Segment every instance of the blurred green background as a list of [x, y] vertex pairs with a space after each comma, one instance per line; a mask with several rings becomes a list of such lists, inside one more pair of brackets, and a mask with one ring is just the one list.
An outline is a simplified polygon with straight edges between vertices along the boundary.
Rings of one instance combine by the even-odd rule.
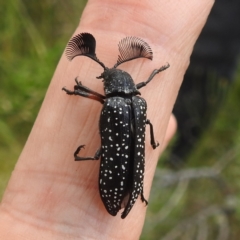
[[[202, 240], [207, 239], [212, 240], [239, 239], [240, 233], [239, 223], [240, 219], [240, 203], [239, 199], [240, 191], [240, 152], [239, 144], [240, 138], [239, 111], [240, 93], [240, 73], [237, 73], [234, 82], [229, 88], [219, 111], [205, 130], [194, 149], [192, 149], [183, 167], [177, 170], [170, 169], [165, 163], [171, 149], [170, 147], [161, 160], [157, 169], [152, 189], [146, 221], [142, 235], [142, 240], [159, 239], [164, 240], [181, 239], [186, 240], [191, 239]], [[80, 1], [74, 0], [64, 1], [44, 0], [40, 1], [12, 0], [6, 1], [0, 0], [0, 11], [1, 15], [0, 26], [1, 31], [0, 38], [1, 53], [0, 58], [0, 173], [0, 198], [3, 193], [15, 164], [33, 124], [56, 66], [68, 40], [78, 24], [80, 15], [86, 3], [85, 0]]]
[[87, 1], [62, 1], [46, 0], [40, 1], [12, 0], [8, 1], [0, 0], [0, 12], [1, 16], [0, 25], [0, 44], [1, 48], [0, 61], [0, 155], [0, 195], [2, 195], [16, 161], [26, 141], [42, 102], [46, 91], [57, 64], [68, 40], [77, 26], [80, 19], [81, 13]]

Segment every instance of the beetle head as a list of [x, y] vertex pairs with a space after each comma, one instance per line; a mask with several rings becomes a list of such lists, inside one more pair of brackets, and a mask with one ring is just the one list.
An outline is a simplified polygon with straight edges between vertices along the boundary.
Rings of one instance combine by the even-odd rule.
[[108, 69], [109, 68], [105, 68], [104, 72], [98, 77], [97, 78], [99, 79], [103, 79], [104, 87], [105, 94], [108, 95], [117, 93], [124, 94], [140, 94], [140, 93], [137, 89], [135, 84], [131, 76], [126, 72], [122, 70], [114, 68]]

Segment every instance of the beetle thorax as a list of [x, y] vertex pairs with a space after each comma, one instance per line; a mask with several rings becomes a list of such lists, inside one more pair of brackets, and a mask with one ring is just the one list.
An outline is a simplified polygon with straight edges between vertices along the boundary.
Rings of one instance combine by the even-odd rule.
[[119, 94], [117, 93], [124, 94], [134, 94], [132, 95], [140, 94], [136, 87], [136, 86], [131, 76], [126, 72], [122, 70], [114, 68], [110, 69], [105, 69], [101, 76], [104, 80], [103, 79], [104, 85], [104, 90], [106, 95]]

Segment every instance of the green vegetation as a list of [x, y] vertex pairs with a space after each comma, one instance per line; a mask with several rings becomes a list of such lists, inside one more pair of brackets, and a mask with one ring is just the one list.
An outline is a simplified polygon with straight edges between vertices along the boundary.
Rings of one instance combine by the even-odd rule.
[[[141, 239], [159, 239], [163, 240], [182, 239], [217, 239], [221, 240], [228, 239], [238, 239], [240, 235], [239, 225], [240, 215], [240, 180], [239, 176], [240, 168], [240, 150], [239, 146], [240, 138], [239, 111], [238, 104], [240, 100], [240, 82], [236, 80], [230, 88], [219, 113], [215, 116], [214, 121], [208, 126], [196, 147], [191, 153], [183, 169], [176, 171], [165, 168], [162, 158], [157, 170], [151, 195], [145, 227]], [[0, 59], [0, 181], [0, 198], [3, 193], [16, 161], [23, 147], [38, 112], [53, 73], [67, 41], [77, 25], [79, 20], [79, 14], [87, 1], [67, 0], [52, 1], [46, 0], [41, 1], [13, 0], [6, 1], [0, 0], [1, 4], [0, 39], [1, 52]]]
[[26, 141], [42, 102], [50, 80], [68, 39], [72, 34], [76, 27], [79, 21], [79, 12], [82, 12], [86, 2], [85, 0], [80, 3], [76, 0], [67, 1], [30, 1], [22, 0], [12, 1], [14, 0], [6, 1], [1, 0], [1, 5], [0, 12], [1, 16], [0, 27], [0, 44], [1, 48], [0, 61], [0, 143], [0, 195], [1, 197], [16, 161]]

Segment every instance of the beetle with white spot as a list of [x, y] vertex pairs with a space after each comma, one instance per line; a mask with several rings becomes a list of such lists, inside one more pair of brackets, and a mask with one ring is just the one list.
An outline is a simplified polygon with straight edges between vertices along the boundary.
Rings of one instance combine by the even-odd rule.
[[93, 157], [82, 157], [78, 155], [80, 151], [85, 145], [80, 145], [74, 153], [74, 157], [76, 161], [101, 159], [99, 178], [99, 190], [102, 201], [108, 213], [114, 216], [118, 213], [120, 209], [124, 208], [121, 217], [123, 219], [128, 215], [139, 195], [142, 201], [148, 204], [143, 194], [143, 183], [145, 163], [145, 127], [147, 123], [150, 127], [150, 132], [151, 144], [154, 150], [159, 144], [154, 139], [153, 127], [150, 121], [146, 117], [147, 103], [140, 95], [139, 89], [147, 85], [153, 79], [155, 75], [169, 67], [169, 64], [165, 65], [158, 69], [154, 70], [146, 81], [135, 84], [131, 76], [126, 72], [116, 68], [121, 64], [128, 61], [139, 58], [144, 58], [152, 60], [153, 55], [150, 46], [144, 41], [137, 37], [127, 37], [121, 40], [119, 44], [119, 54], [117, 62], [113, 68], [107, 68], [97, 57], [95, 52], [96, 42], [95, 38], [89, 33], [81, 33], [72, 38], [69, 42], [66, 49], [66, 54], [69, 60], [71, 60], [78, 56], [85, 56], [90, 58], [102, 66], [104, 71], [97, 79], [103, 79], [104, 89], [105, 95], [100, 94], [83, 85], [76, 79], [76, 84], [73, 91], [63, 88], [66, 93], [70, 95], [77, 95], [95, 100], [103, 104], [99, 124], [101, 140], [101, 145]]

